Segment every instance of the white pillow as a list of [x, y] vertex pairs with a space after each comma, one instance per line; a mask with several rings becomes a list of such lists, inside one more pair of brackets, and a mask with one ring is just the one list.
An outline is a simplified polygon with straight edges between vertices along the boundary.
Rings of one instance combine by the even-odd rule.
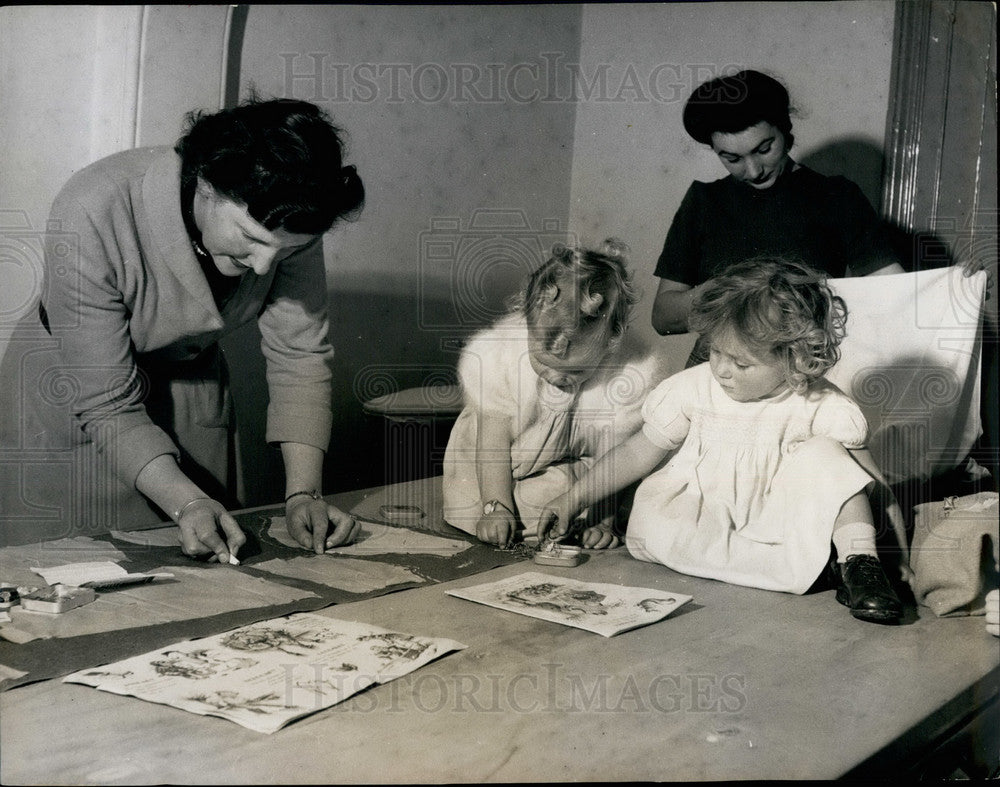
[[848, 307], [847, 336], [841, 346], [842, 358], [826, 376], [858, 402], [870, 423], [869, 447], [890, 483], [924, 479], [960, 465], [980, 433], [980, 315], [987, 278], [983, 271], [967, 277], [958, 266], [920, 272], [830, 280], [831, 288], [844, 299]]

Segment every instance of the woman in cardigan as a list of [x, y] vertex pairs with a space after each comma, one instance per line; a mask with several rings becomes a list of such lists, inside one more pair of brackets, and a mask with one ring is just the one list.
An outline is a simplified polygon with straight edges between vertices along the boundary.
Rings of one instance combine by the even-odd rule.
[[235, 429], [226, 369], [218, 339], [256, 318], [260, 329], [268, 385], [267, 441], [281, 446], [286, 474], [286, 520], [297, 541], [316, 552], [351, 541], [357, 528], [351, 517], [321, 500], [322, 464], [332, 425], [326, 282], [321, 237], [336, 221], [361, 209], [365, 190], [353, 166], [343, 166], [340, 132], [316, 106], [299, 100], [252, 101], [214, 114], [191, 114], [187, 132], [174, 148], [140, 148], [112, 155], [76, 173], [55, 199], [45, 243], [45, 286], [39, 307], [17, 325], [0, 376], [0, 446], [7, 461], [0, 485], [6, 542], [138, 526], [173, 518], [184, 554], [226, 562], [246, 540], [227, 508], [236, 504]]

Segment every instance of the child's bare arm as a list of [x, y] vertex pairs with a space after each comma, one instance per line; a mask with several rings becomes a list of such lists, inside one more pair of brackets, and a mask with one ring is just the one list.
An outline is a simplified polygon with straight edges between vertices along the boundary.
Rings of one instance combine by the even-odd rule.
[[874, 480], [874, 488], [868, 493], [874, 504], [873, 509], [877, 512], [881, 511], [885, 513], [894, 532], [901, 554], [901, 561], [900, 566], [904, 579], [908, 579], [910, 571], [909, 564], [909, 553], [907, 540], [905, 520], [900, 506], [870, 451], [866, 448], [861, 449], [851, 449], [850, 453], [858, 463]]
[[539, 517], [538, 528], [539, 538], [562, 538], [569, 530], [570, 524], [582, 510], [648, 475], [663, 461], [669, 451], [653, 443], [640, 430], [626, 441], [604, 454], [584, 477], [578, 480], [568, 492], [550, 502]]
[[517, 530], [516, 510], [513, 494], [514, 484], [511, 467], [511, 446], [512, 440], [510, 417], [486, 413], [480, 413], [478, 423], [476, 457], [476, 468], [481, 498], [484, 503], [495, 501], [499, 503], [490, 514], [483, 514], [477, 525], [477, 536], [480, 540], [503, 547], [509, 544]]

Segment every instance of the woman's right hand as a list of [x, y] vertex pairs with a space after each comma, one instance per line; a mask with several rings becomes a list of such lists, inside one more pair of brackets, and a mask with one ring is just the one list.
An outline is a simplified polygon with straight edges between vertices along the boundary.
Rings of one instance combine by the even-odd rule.
[[225, 564], [230, 562], [230, 556], [235, 558], [239, 549], [246, 543], [246, 538], [235, 519], [231, 516], [220, 502], [207, 497], [191, 501], [180, 513], [177, 522], [180, 529], [181, 549], [184, 554], [197, 560], [209, 554], [209, 561], [216, 561]]

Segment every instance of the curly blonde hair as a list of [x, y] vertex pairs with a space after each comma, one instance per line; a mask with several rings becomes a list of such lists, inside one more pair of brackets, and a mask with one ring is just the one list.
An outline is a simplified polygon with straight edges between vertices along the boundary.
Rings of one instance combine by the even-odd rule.
[[531, 276], [523, 290], [511, 300], [511, 308], [524, 314], [531, 325], [544, 320], [548, 336], [546, 349], [560, 356], [571, 342], [606, 340], [609, 350], [615, 350], [627, 331], [631, 307], [639, 300], [627, 264], [628, 245], [615, 238], [609, 238], [597, 249], [557, 244], [552, 250], [551, 255]]
[[723, 331], [731, 331], [751, 348], [774, 356], [785, 369], [786, 383], [800, 394], [836, 364], [840, 356], [839, 346], [846, 333], [847, 308], [843, 299], [833, 294], [824, 274], [802, 263], [778, 257], [756, 257], [729, 267], [719, 276], [709, 281], [694, 298], [689, 324], [691, 329], [710, 340]]

